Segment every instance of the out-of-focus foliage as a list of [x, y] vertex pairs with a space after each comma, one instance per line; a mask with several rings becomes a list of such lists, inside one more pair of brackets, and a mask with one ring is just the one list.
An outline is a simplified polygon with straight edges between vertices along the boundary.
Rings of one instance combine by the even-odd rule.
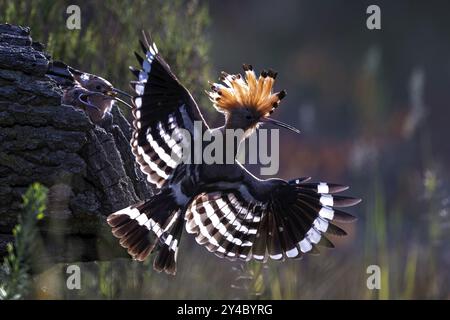
[[[127, 66], [137, 66], [133, 51], [141, 52], [138, 40], [143, 38], [140, 31], [144, 30], [151, 34], [161, 53], [185, 86], [189, 89], [199, 102], [206, 106], [210, 104], [204, 93], [209, 75], [208, 51], [209, 47], [205, 32], [209, 22], [208, 10], [204, 2], [193, 0], [175, 0], [171, 1], [159, 0], [143, 0], [127, 1], [113, 0], [101, 1], [89, 0], [85, 1], [21, 0], [14, 1], [0, 0], [0, 10], [4, 22], [31, 27], [33, 39], [47, 45], [46, 49], [55, 60], [60, 60], [76, 68], [105, 77], [119, 88], [129, 88], [129, 81], [133, 80]], [[68, 5], [77, 4], [81, 10], [81, 30], [69, 30], [66, 26], [66, 21], [69, 16], [66, 12]]]
[[16, 226], [13, 230], [14, 240], [14, 244], [11, 243], [7, 245], [8, 254], [5, 258], [0, 270], [0, 299], [21, 299], [27, 296], [30, 290], [29, 272], [31, 266], [33, 253], [37, 246], [39, 236], [36, 225], [37, 221], [42, 219], [46, 208], [47, 194], [47, 188], [38, 183], [34, 183], [27, 190], [23, 197], [23, 211]]

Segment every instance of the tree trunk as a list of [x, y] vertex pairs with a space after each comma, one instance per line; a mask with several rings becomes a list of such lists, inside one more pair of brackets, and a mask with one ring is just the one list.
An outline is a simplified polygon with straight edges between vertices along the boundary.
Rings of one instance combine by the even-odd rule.
[[116, 105], [101, 125], [94, 125], [83, 111], [61, 103], [62, 90], [57, 83], [47, 75], [50, 57], [44, 52], [41, 44], [32, 41], [29, 29], [2, 23], [0, 30], [0, 254], [5, 254], [5, 244], [12, 239], [11, 233], [20, 212], [21, 196], [31, 183], [40, 182], [49, 188], [49, 193], [46, 217], [40, 225], [44, 247], [41, 254], [42, 261], [63, 262], [98, 260], [127, 255], [112, 238], [110, 230], [106, 227], [105, 218], [109, 214], [150, 196], [152, 192], [144, 176], [136, 165], [130, 147], [131, 127]]

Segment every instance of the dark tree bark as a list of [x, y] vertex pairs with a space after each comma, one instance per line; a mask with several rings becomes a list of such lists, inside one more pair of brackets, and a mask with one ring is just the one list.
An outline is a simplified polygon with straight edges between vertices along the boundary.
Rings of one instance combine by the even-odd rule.
[[20, 211], [21, 196], [31, 183], [39, 182], [50, 188], [46, 217], [40, 226], [45, 246], [41, 253], [42, 261], [64, 262], [106, 259], [127, 254], [113, 240], [104, 220], [107, 215], [152, 195], [144, 176], [136, 165], [129, 144], [131, 136], [131, 127], [116, 105], [111, 114], [101, 125], [94, 125], [83, 111], [61, 103], [62, 89], [55, 80], [46, 75], [51, 58], [43, 51], [43, 46], [31, 39], [29, 29], [3, 23], [0, 27], [0, 255], [5, 253], [5, 244], [12, 239], [11, 232]]

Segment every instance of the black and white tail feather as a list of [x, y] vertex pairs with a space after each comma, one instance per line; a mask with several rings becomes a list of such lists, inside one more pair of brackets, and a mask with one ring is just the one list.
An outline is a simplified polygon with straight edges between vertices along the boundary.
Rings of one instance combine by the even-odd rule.
[[[107, 220], [120, 243], [135, 260], [144, 261], [152, 252], [157, 251], [154, 263], [155, 270], [175, 274], [178, 248], [183, 228], [190, 234], [194, 234], [197, 242], [218, 256], [234, 260], [238, 259], [248, 261], [253, 259], [259, 261], [293, 259], [299, 258], [305, 253], [318, 254], [318, 246], [334, 248], [326, 234], [342, 236], [347, 234], [332, 222], [349, 222], [356, 220], [353, 216], [336, 208], [353, 206], [361, 200], [335, 194], [347, 190], [346, 186], [321, 182], [317, 183], [309, 182], [309, 177], [286, 181], [279, 179], [259, 180], [238, 163], [226, 168], [217, 167], [217, 171], [230, 170], [227, 174], [219, 174], [219, 178], [212, 173], [201, 176], [199, 167], [180, 162], [180, 151], [189, 144], [178, 131], [184, 129], [192, 133], [194, 120], [202, 121], [204, 130], [209, 130], [192, 96], [181, 84], [160, 55], [155, 45], [149, 44], [144, 34], [146, 44], [141, 43], [145, 58], [135, 54], [142, 69], [130, 69], [137, 79], [131, 83], [136, 95], [133, 100], [134, 130], [131, 142], [131, 148], [141, 169], [147, 175], [147, 180], [160, 190], [152, 198], [111, 214]], [[188, 195], [184, 193], [182, 185], [187, 179], [190, 188], [196, 191]]]
[[175, 274], [176, 270], [176, 258], [178, 250], [178, 246], [181, 236], [184, 222], [180, 208], [176, 205], [169, 189], [165, 189], [147, 201], [144, 201], [121, 210], [109, 216], [107, 222], [112, 228], [113, 235], [120, 239], [119, 243], [123, 247], [127, 249], [129, 254], [135, 259], [139, 261], [144, 261], [154, 249], [158, 249], [158, 254], [154, 261], [154, 266], [155, 270], [160, 271], [164, 270], [168, 273]]
[[270, 191], [271, 195], [264, 201], [258, 201], [245, 191], [237, 190], [203, 193], [196, 197], [186, 214], [186, 228], [188, 233], [195, 234], [197, 242], [218, 256], [234, 260], [238, 259], [248, 261], [252, 259], [265, 262], [269, 258], [276, 260], [280, 260], [300, 258], [304, 253], [319, 253], [317, 246], [332, 248], [334, 247], [325, 234], [331, 234], [341, 236], [346, 235], [345, 231], [332, 223], [332, 221], [345, 222], [352, 222], [355, 218], [351, 215], [335, 208], [340, 207], [346, 207], [354, 205], [361, 200], [348, 197], [333, 195], [347, 189], [347, 187], [334, 184], [320, 183], [309, 183], [304, 179], [298, 179], [288, 183], [279, 182]]

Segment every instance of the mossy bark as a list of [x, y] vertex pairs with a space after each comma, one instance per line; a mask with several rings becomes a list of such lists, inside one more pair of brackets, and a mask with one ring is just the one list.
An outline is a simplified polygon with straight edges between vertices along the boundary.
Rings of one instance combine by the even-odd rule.
[[152, 192], [143, 175], [137, 167], [129, 146], [131, 127], [118, 108], [114, 106], [112, 112], [101, 125], [94, 125], [83, 111], [61, 103], [62, 89], [55, 80], [46, 75], [51, 58], [43, 51], [43, 46], [31, 39], [29, 29], [3, 23], [0, 27], [0, 255], [4, 254], [6, 243], [11, 240], [11, 230], [17, 222], [17, 217], [20, 211], [21, 195], [32, 182], [40, 182], [49, 188], [49, 197], [46, 217], [40, 226], [45, 246], [41, 254], [45, 261], [70, 261], [107, 259], [125, 254], [112, 239], [110, 232], [105, 226], [105, 219], [108, 214], [150, 196]]

